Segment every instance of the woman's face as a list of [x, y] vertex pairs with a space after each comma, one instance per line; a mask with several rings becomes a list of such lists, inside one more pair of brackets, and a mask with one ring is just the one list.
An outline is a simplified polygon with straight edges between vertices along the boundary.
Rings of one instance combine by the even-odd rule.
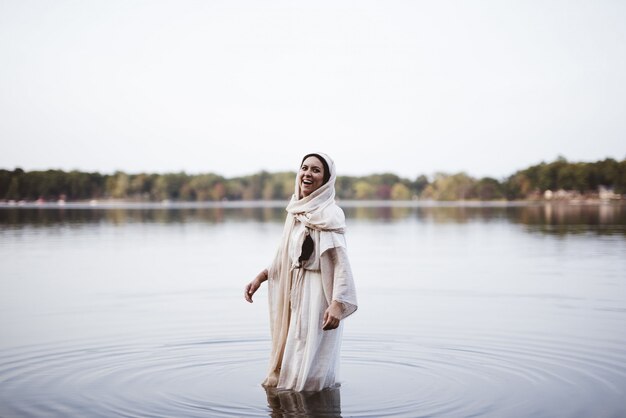
[[297, 177], [298, 179], [301, 194], [300, 198], [306, 197], [323, 185], [324, 169], [322, 162], [316, 156], [308, 156], [303, 162]]

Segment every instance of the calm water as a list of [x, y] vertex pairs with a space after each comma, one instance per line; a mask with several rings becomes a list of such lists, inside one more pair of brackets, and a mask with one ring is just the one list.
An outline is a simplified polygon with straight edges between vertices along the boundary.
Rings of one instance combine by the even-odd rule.
[[340, 388], [309, 394], [267, 392], [260, 386], [270, 349], [266, 289], [260, 290], [253, 305], [243, 301], [243, 286], [270, 261], [282, 231], [283, 208], [265, 207], [54, 209], [0, 208], [0, 417], [114, 417], [263, 417], [304, 416], [325, 417], [626, 417], [626, 205], [591, 205], [347, 207], [349, 252], [359, 292], [360, 311], [346, 321]]

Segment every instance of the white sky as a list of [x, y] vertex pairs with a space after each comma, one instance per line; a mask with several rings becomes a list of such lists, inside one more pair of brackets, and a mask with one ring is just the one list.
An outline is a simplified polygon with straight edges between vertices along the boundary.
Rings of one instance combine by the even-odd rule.
[[470, 175], [502, 177], [529, 165], [553, 160], [560, 154], [575, 162], [626, 157], [626, 2], [621, 0], [453, 1], [337, 1], [263, 1], [0, 0], [0, 168], [48, 169], [54, 168], [109, 172], [119, 169], [129, 172], [210, 171], [228, 176], [267, 171], [296, 170], [303, 154], [320, 150], [333, 156], [340, 174], [358, 175], [389, 171], [411, 178], [423, 173], [467, 171]]

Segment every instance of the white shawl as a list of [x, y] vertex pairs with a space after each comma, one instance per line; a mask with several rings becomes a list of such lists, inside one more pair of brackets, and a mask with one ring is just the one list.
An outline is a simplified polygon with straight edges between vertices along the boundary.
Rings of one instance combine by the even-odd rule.
[[340, 269], [333, 268], [335, 261], [329, 249], [340, 247], [346, 248], [345, 235], [345, 217], [343, 211], [335, 204], [335, 187], [336, 175], [334, 163], [327, 155], [319, 153], [326, 161], [329, 167], [330, 175], [329, 181], [306, 197], [299, 199], [300, 191], [298, 176], [296, 176], [295, 192], [286, 209], [288, 213], [286, 219], [281, 242], [273, 262], [268, 271], [268, 286], [270, 317], [270, 324], [272, 339], [272, 350], [268, 375], [263, 384], [267, 386], [276, 386], [289, 327], [290, 315], [291, 271], [297, 267], [302, 245], [308, 233], [314, 241], [314, 256], [319, 255], [319, 260], [313, 260], [313, 265], [321, 270], [324, 293], [329, 305], [334, 300], [343, 303], [343, 319], [353, 313], [357, 308], [356, 293], [352, 274], [348, 264]]

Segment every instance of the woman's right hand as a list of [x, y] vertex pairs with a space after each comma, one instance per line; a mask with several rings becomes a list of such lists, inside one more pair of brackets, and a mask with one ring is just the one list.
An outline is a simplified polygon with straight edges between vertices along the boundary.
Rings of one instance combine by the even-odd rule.
[[249, 303], [253, 303], [252, 297], [255, 292], [257, 291], [261, 284], [257, 279], [254, 279], [254, 280], [247, 285], [246, 284], [244, 297]]
[[249, 303], [253, 303], [252, 297], [254, 293], [258, 290], [263, 281], [267, 280], [267, 276], [268, 274], [267, 270], [263, 270], [259, 275], [245, 287], [245, 291], [244, 296], [245, 300], [249, 302]]

